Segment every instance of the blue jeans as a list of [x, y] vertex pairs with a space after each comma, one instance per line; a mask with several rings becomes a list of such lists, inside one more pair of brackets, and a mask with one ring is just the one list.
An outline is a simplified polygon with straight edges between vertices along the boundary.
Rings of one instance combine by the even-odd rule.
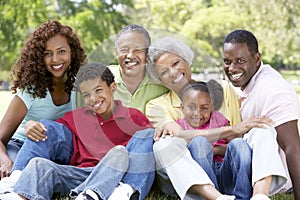
[[[155, 163], [153, 153], [153, 139], [154, 129], [148, 129], [137, 131], [128, 143], [126, 147], [128, 154], [128, 160], [129, 164], [125, 171], [126, 173], [118, 168], [111, 167], [102, 162], [103, 158], [96, 167], [84, 168], [79, 168], [74, 166], [57, 164], [49, 160], [57, 161], [61, 164], [68, 164], [71, 156], [72, 138], [69, 141], [70, 132], [67, 128], [60, 124], [52, 121], [41, 121], [46, 126], [48, 134], [46, 142], [28, 142], [27, 146], [22, 153], [20, 152], [19, 164], [13, 169], [20, 169], [33, 157], [44, 157], [32, 159], [24, 170], [19, 180], [15, 186], [14, 191], [30, 199], [51, 199], [53, 193], [58, 193], [67, 194], [72, 188], [71, 196], [75, 196], [86, 189], [92, 189], [99, 194], [102, 199], [107, 199], [117, 185], [121, 181], [130, 185], [139, 192], [139, 199], [144, 199], [151, 187], [154, 180], [155, 172]], [[59, 158], [63, 148], [68, 148], [65, 162]], [[124, 158], [117, 158], [120, 163], [125, 162]], [[64, 142], [54, 142], [58, 140], [57, 136]], [[48, 137], [52, 135], [57, 137]], [[25, 156], [22, 160], [21, 156]]]
[[49, 120], [41, 120], [40, 122], [46, 126], [47, 130], [46, 134], [48, 138], [44, 141], [36, 142], [30, 139], [26, 139], [15, 160], [12, 170], [23, 170], [31, 159], [35, 157], [40, 157], [48, 159], [53, 161], [59, 164], [69, 164], [73, 151], [72, 134], [67, 127], [62, 124]]
[[247, 143], [241, 138], [236, 138], [231, 141], [228, 145], [226, 151], [223, 162], [217, 162], [213, 161], [213, 147], [211, 143], [205, 138], [201, 136], [198, 136], [191, 141], [188, 145], [188, 147], [194, 160], [204, 169], [219, 191], [224, 194], [228, 194], [235, 195], [237, 200], [251, 199], [252, 193], [252, 185], [251, 180], [252, 170], [251, 166], [252, 162], [252, 153], [251, 149]]
[[6, 146], [6, 150], [9, 157], [14, 163], [16, 158], [17, 156], [17, 155], [21, 148], [24, 142], [25, 141], [22, 141], [18, 139], [11, 138]]
[[147, 194], [150, 190], [154, 180], [155, 176], [155, 160], [153, 152], [153, 139], [154, 129], [144, 129], [146, 130], [137, 131], [133, 136], [126, 146], [129, 156], [129, 165], [127, 171], [124, 175], [121, 180], [107, 184], [110, 188], [109, 192], [106, 192], [105, 195], [101, 195], [103, 189], [102, 182], [98, 180], [100, 180], [104, 177], [109, 177], [112, 173], [98, 173], [96, 169], [92, 171], [96, 171], [97, 175], [89, 176], [86, 181], [74, 189], [72, 191], [70, 196], [73, 198], [79, 193], [88, 189], [92, 189], [98, 193], [102, 199], [108, 198], [114, 188], [117, 187], [120, 181], [129, 185], [139, 192], [139, 200], [143, 200]]

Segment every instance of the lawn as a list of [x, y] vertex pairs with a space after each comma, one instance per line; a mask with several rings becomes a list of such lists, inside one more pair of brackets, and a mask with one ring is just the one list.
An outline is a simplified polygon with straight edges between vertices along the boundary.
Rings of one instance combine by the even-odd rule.
[[6, 91], [0, 91], [0, 120], [1, 120], [10, 102], [12, 98], [12, 96], [10, 92]]

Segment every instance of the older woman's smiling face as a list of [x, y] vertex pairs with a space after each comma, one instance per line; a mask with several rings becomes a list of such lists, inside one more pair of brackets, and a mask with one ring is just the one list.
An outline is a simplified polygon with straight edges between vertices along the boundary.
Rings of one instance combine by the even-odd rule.
[[155, 62], [155, 69], [161, 82], [168, 88], [173, 91], [178, 95], [180, 95], [181, 94], [183, 89], [187, 84], [191, 82], [191, 70], [187, 62], [181, 57], [176, 54], [167, 52], [166, 52], [159, 56]]

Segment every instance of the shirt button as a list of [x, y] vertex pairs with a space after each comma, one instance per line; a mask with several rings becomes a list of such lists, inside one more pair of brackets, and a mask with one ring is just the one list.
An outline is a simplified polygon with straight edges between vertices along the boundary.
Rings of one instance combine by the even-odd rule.
[[103, 123], [103, 122], [101, 122], [100, 124], [102, 127]]

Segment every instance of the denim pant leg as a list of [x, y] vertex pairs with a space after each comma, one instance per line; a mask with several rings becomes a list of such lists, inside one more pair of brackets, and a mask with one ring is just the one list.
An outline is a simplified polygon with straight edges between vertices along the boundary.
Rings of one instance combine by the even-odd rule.
[[153, 139], [154, 133], [154, 129], [150, 128], [149, 129], [141, 130], [136, 132], [128, 143], [126, 147], [128, 151], [129, 155], [129, 165], [128, 170], [121, 181], [125, 183], [130, 185], [139, 192], [139, 198], [140, 200], [144, 199], [147, 194], [150, 190], [154, 180], [155, 176], [155, 160], [153, 152], [153, 145], [154, 141]]
[[110, 150], [102, 159], [93, 169], [91, 173], [84, 182], [75, 188], [71, 190], [70, 195], [71, 198], [75, 198], [80, 193], [89, 189], [93, 190], [99, 195], [101, 199], [106, 200], [111, 194], [123, 177], [127, 170], [129, 162], [128, 153], [125, 147], [118, 145]]
[[86, 179], [90, 173], [92, 169], [90, 168], [79, 168], [74, 166], [66, 165], [59, 165], [47, 159], [41, 158], [33, 158], [28, 164], [22, 173], [19, 179], [14, 188], [14, 192], [15, 192], [29, 199], [40, 200], [50, 200], [54, 193], [68, 194], [71, 189], [76, 187]]
[[216, 174], [217, 174], [220, 191], [222, 193], [235, 195], [237, 200], [251, 199], [252, 194], [252, 190], [251, 177], [252, 167], [251, 169], [252, 160], [251, 162], [252, 152], [250, 146], [241, 138], [236, 138], [231, 141], [228, 145], [224, 159], [223, 163], [216, 163]]
[[203, 169], [207, 174], [211, 180], [214, 184], [216, 189], [219, 190], [217, 179], [214, 168], [213, 161], [213, 147], [211, 143], [207, 138], [200, 136], [193, 138], [189, 144], [188, 143], [188, 148], [193, 158]]
[[22, 140], [12, 138], [11, 140], [10, 138], [10, 140], [6, 146], [6, 150], [9, 157], [14, 163], [15, 161], [15, 160], [17, 156], [17, 155], [21, 148], [24, 142], [25, 141], [20, 141]]
[[44, 141], [36, 142], [30, 139], [26, 139], [15, 160], [14, 165], [12, 170], [23, 170], [31, 159], [35, 157], [40, 157], [48, 159], [53, 161], [59, 164], [69, 164], [73, 151], [72, 134], [67, 127], [62, 124], [49, 120], [40, 120], [46, 126], [47, 132], [46, 131], [47, 139]]

